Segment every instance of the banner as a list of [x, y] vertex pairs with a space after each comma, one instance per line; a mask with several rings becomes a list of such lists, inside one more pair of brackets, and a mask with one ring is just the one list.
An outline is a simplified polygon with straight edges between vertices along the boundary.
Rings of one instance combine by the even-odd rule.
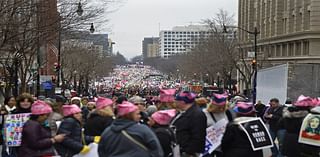
[[262, 120], [259, 118], [252, 118], [252, 119], [240, 122], [239, 123], [240, 127], [243, 129], [247, 136], [251, 144], [251, 146], [254, 151], [259, 150], [266, 149], [264, 148], [269, 148], [273, 147], [273, 142], [269, 132]]
[[94, 143], [92, 143], [88, 145], [90, 149], [91, 150], [87, 153], [83, 155], [84, 154], [79, 154], [72, 156], [75, 157], [99, 157], [98, 152], [98, 144]]
[[6, 144], [9, 148], [10, 147], [20, 146], [21, 144], [22, 131], [24, 124], [28, 121], [30, 117], [30, 113], [24, 113], [22, 114], [11, 114], [7, 116], [5, 123], [5, 136]]
[[302, 143], [316, 146], [320, 146], [320, 115], [312, 114], [308, 114], [304, 119], [302, 125], [300, 129], [299, 138], [299, 143]]
[[211, 153], [221, 145], [221, 141], [225, 131], [226, 127], [228, 123], [229, 122], [225, 119], [221, 119], [223, 120], [219, 120], [218, 122], [211, 126], [207, 128], [207, 134], [206, 138], [205, 151], [202, 155], [203, 156]]

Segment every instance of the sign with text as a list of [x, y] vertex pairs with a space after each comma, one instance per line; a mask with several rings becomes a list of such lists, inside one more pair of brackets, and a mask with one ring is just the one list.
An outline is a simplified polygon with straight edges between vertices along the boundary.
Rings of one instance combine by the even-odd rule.
[[207, 133], [206, 140], [205, 151], [202, 155], [210, 154], [211, 153], [215, 150], [221, 145], [221, 141], [225, 131], [226, 127], [228, 123], [228, 120], [224, 119], [220, 120], [218, 122], [211, 126], [207, 128]]
[[251, 146], [254, 151], [259, 150], [266, 149], [264, 148], [269, 148], [273, 147], [273, 142], [269, 132], [262, 120], [259, 118], [252, 118], [252, 119], [240, 122], [239, 123], [240, 127], [243, 129], [247, 136], [251, 144]]
[[299, 139], [299, 143], [310, 144], [308, 145], [318, 146], [319, 148], [320, 144], [320, 115], [312, 114], [308, 114], [304, 119], [302, 125], [300, 129]]
[[6, 144], [9, 148], [10, 147], [20, 146], [21, 144], [22, 131], [24, 124], [28, 121], [30, 117], [30, 113], [24, 113], [22, 114], [11, 114], [7, 116], [5, 123], [5, 134]]

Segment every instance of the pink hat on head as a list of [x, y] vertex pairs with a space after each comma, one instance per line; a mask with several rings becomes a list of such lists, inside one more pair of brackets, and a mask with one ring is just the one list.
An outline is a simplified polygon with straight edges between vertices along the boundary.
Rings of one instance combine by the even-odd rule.
[[161, 89], [160, 92], [160, 101], [163, 102], [174, 102], [174, 97], [176, 90], [177, 89]]
[[40, 100], [35, 101], [32, 105], [31, 110], [32, 115], [40, 115], [47, 114], [52, 112], [52, 108], [45, 102]]
[[138, 107], [131, 103], [126, 101], [122, 102], [124, 103], [118, 105], [117, 107], [118, 111], [117, 109], [118, 113], [117, 112], [118, 116], [122, 116], [135, 111], [138, 110]]
[[65, 117], [67, 116], [74, 115], [72, 114], [83, 112], [81, 110], [77, 105], [73, 104], [71, 105], [64, 105], [63, 108], [63, 114]]
[[163, 125], [168, 125], [172, 119], [176, 114], [176, 110], [175, 109], [171, 109], [169, 110], [164, 110], [158, 111], [153, 114], [152, 114], [151, 118], [158, 124]]
[[295, 106], [304, 107], [313, 107], [319, 105], [319, 100], [316, 98], [314, 99], [310, 97], [302, 95], [300, 95], [297, 100], [294, 104]]
[[111, 106], [113, 103], [114, 102], [110, 99], [102, 97], [99, 97], [96, 102], [96, 108], [98, 109], [102, 109], [107, 106]]

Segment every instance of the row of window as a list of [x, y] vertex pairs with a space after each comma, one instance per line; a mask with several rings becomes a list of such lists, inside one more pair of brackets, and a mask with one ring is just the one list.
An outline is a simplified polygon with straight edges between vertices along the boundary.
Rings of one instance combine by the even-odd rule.
[[182, 45], [180, 44], [185, 45], [189, 45], [198, 44], [201, 42], [164, 42], [165, 45], [170, 44], [174, 45], [175, 44], [179, 44]]
[[178, 47], [184, 47], [188, 48], [192, 46], [190, 45], [164, 45], [165, 48]]
[[183, 31], [179, 32], [171, 31], [166, 32], [168, 31], [164, 32], [164, 34], [210, 34], [211, 32], [202, 31], [198, 32], [200, 31], [195, 32], [191, 32], [193, 31], [190, 32], [188, 31], [189, 32]]
[[180, 51], [186, 51], [186, 48], [180, 49], [174, 49], [166, 48], [168, 49], [164, 49], [164, 51], [175, 51], [173, 52]]

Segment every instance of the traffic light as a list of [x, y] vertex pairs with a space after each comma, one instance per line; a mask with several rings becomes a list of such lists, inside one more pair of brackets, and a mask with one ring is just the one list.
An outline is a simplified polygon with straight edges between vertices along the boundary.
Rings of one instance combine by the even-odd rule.
[[254, 66], [258, 63], [257, 62], [254, 58], [251, 63], [253, 67]]
[[59, 72], [60, 68], [60, 65], [58, 63], [54, 63], [54, 70], [55, 72]]

